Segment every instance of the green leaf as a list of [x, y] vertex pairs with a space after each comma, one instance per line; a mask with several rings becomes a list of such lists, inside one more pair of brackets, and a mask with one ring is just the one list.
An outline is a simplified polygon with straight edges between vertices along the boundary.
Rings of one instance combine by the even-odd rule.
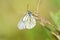
[[60, 11], [59, 11], [55, 13], [50, 12], [52, 13], [50, 13], [51, 17], [59, 29], [60, 27]]
[[60, 6], [60, 0], [52, 0], [52, 3], [57, 6]]

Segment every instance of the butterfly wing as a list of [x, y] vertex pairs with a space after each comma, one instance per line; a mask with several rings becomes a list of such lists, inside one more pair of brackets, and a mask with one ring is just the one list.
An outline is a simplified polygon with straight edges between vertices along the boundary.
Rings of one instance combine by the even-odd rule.
[[21, 30], [25, 29], [25, 25], [23, 21], [20, 21], [18, 24], [18, 28]]
[[[26, 23], [26, 27], [27, 29], [31, 29], [35, 27], [36, 23], [36, 21], [34, 17], [33, 15], [32, 17], [32, 13], [28, 18]], [[29, 15], [29, 14], [28, 13], [28, 15]]]
[[26, 29], [26, 22], [28, 18], [28, 14], [26, 14], [18, 23], [18, 25], [17, 25], [20, 30]]

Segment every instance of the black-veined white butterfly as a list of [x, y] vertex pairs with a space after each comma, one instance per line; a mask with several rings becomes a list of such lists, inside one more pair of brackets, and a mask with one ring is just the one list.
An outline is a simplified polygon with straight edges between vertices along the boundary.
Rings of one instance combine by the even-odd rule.
[[36, 20], [35, 20], [34, 16], [33, 16], [31, 11], [27, 11], [26, 15], [20, 20], [18, 24], [18, 28], [22, 30], [23, 29], [30, 29], [34, 28], [36, 24]]

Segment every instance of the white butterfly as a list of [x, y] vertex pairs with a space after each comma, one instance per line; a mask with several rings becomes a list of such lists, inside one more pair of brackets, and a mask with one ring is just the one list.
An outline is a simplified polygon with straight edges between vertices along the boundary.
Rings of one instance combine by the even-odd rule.
[[36, 20], [35, 20], [34, 16], [33, 16], [31, 11], [27, 11], [27, 14], [20, 20], [18, 24], [18, 28], [21, 30], [26, 29], [30, 29], [34, 28], [36, 24]]

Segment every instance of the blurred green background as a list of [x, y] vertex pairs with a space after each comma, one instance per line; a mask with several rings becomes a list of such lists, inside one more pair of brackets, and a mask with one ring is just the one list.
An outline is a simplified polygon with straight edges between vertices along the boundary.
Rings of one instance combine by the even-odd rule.
[[[55, 40], [57, 39], [53, 36], [44, 28], [37, 22], [37, 23], [36, 27], [30, 30], [20, 30], [17, 28], [17, 24], [18, 22], [21, 18], [22, 17], [23, 17], [26, 12], [27, 8], [27, 4], [29, 4], [30, 9], [33, 13], [36, 9], [36, 8], [38, 0], [0, 0], [0, 40]], [[41, 3], [39, 9], [40, 16], [45, 17], [48, 19], [49, 19], [49, 22], [50, 20], [53, 24], [53, 22], [51, 18], [49, 13], [52, 12], [58, 12], [56, 11], [60, 10], [60, 0], [41, 0]]]

